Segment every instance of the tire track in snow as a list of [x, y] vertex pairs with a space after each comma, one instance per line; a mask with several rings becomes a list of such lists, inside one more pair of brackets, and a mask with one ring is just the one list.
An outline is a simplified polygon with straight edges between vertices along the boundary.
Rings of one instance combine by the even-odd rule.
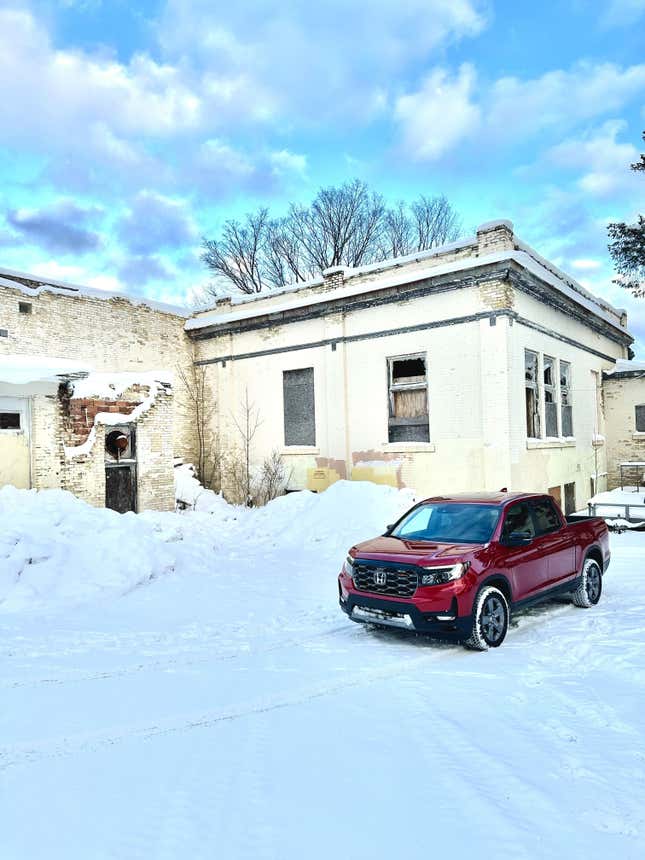
[[81, 751], [88, 751], [138, 738], [144, 740], [185, 731], [210, 728], [220, 724], [296, 706], [358, 687], [362, 687], [398, 676], [406, 675], [412, 667], [450, 656], [451, 648], [433, 647], [416, 658], [404, 657], [376, 670], [364, 671], [354, 677], [331, 684], [314, 684], [300, 688], [291, 695], [285, 695], [277, 699], [205, 713], [198, 717], [178, 716], [161, 722], [123, 731], [104, 731], [33, 743], [25, 742], [0, 749], [0, 770], [6, 770], [17, 765], [33, 763], [46, 758], [65, 756]]

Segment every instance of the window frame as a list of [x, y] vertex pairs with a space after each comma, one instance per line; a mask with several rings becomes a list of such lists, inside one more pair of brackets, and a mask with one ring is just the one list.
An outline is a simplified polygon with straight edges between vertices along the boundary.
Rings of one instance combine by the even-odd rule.
[[[558, 383], [559, 375], [558, 360], [551, 355], [543, 354], [542, 359], [542, 379], [544, 411], [544, 438], [549, 439], [560, 439], [561, 424], [560, 422], [559, 387]], [[549, 433], [547, 405], [552, 404], [555, 408], [555, 434]], [[547, 363], [549, 363], [552, 371], [552, 382], [547, 384], [546, 377]], [[547, 394], [551, 394], [552, 400], [547, 401]]]
[[[636, 433], [645, 433], [645, 403], [641, 404], [634, 404], [634, 417], [635, 423], [634, 425]], [[642, 423], [640, 428], [639, 426], [639, 409], [640, 411], [640, 415], [642, 415]]]
[[[315, 396], [315, 380], [316, 376], [314, 366], [290, 368], [282, 369], [282, 395], [283, 417], [283, 430], [284, 448], [315, 448], [317, 436]], [[287, 428], [287, 414], [285, 393], [287, 388], [286, 380], [288, 374], [301, 373], [304, 371], [311, 371], [311, 399], [313, 435], [313, 441], [288, 441]]]
[[[542, 397], [540, 381], [540, 353], [534, 350], [524, 347], [524, 397], [526, 430], [526, 437], [530, 440], [538, 440], [542, 438]], [[532, 435], [530, 432], [528, 407], [527, 398], [527, 390], [533, 390], [536, 405], [536, 409], [533, 412], [534, 424], [532, 428], [538, 432]], [[535, 379], [531, 382], [527, 377], [527, 369], [528, 371], [527, 358], [530, 355], [535, 357]]]
[[0, 408], [0, 415], [16, 415], [18, 418], [18, 427], [0, 427], [0, 433], [15, 434], [24, 432], [23, 420], [24, 414], [20, 409]]
[[[428, 365], [427, 352], [417, 352], [415, 353], [398, 355], [386, 357], [388, 411], [387, 416], [387, 434], [388, 444], [394, 445], [407, 444], [421, 444], [430, 443]], [[417, 418], [396, 418], [395, 413], [395, 394], [400, 391], [425, 391], [425, 400], [426, 410], [425, 415]], [[423, 361], [425, 372], [423, 381], [417, 381], [409, 383], [394, 382], [394, 363], [398, 361], [411, 361], [419, 360]], [[421, 427], [425, 429], [424, 438], [403, 440], [391, 438], [391, 429], [402, 426]]]
[[[572, 382], [573, 378], [572, 363], [561, 359], [559, 361], [559, 375], [560, 431], [564, 439], [574, 438], [573, 413], [572, 391], [573, 387]], [[570, 433], [565, 434], [565, 429], [564, 412], [565, 408], [570, 410]], [[568, 372], [566, 385], [563, 384], [563, 368], [566, 368]]]

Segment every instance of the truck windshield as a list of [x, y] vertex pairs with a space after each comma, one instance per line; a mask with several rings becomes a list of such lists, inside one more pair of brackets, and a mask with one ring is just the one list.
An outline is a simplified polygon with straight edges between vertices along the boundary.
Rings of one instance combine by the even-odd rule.
[[500, 516], [501, 509], [494, 505], [459, 503], [428, 503], [415, 509], [400, 522], [391, 533], [392, 536], [406, 540], [451, 543], [486, 543], [491, 539]]

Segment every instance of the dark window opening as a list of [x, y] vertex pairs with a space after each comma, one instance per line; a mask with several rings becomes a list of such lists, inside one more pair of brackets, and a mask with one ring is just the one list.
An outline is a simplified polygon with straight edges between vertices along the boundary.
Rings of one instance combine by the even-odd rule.
[[315, 429], [315, 411], [314, 368], [305, 368], [283, 372], [284, 433], [285, 446], [315, 446], [316, 442]]
[[8, 336], [8, 331], [9, 330], [0, 328], [0, 337], [2, 337], [7, 338]]
[[645, 404], [635, 405], [635, 426], [636, 432], [645, 432]]
[[21, 416], [19, 412], [0, 412], [0, 430], [21, 430]]
[[27, 302], [19, 302], [18, 305], [19, 313], [24, 314], [32, 314], [32, 304]]
[[538, 373], [538, 354], [529, 350], [525, 350], [525, 397], [526, 419], [527, 437], [535, 439], [540, 438], [540, 403]]
[[410, 441], [429, 442], [429, 428], [426, 363], [424, 356], [408, 356], [401, 358], [388, 358], [389, 397], [388, 442], [405, 442]]
[[537, 535], [547, 534], [558, 530], [561, 525], [557, 511], [551, 498], [544, 498], [531, 503], [536, 530]]

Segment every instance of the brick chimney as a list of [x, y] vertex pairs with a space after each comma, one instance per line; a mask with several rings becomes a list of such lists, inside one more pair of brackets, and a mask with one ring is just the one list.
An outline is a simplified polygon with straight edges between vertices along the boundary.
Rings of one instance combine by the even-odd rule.
[[477, 228], [478, 254], [483, 255], [505, 250], [513, 250], [515, 247], [515, 241], [512, 222], [507, 220], [497, 220], [482, 224]]
[[345, 268], [341, 266], [337, 266], [326, 269], [322, 273], [324, 281], [324, 289], [329, 290], [344, 286], [344, 280]]

